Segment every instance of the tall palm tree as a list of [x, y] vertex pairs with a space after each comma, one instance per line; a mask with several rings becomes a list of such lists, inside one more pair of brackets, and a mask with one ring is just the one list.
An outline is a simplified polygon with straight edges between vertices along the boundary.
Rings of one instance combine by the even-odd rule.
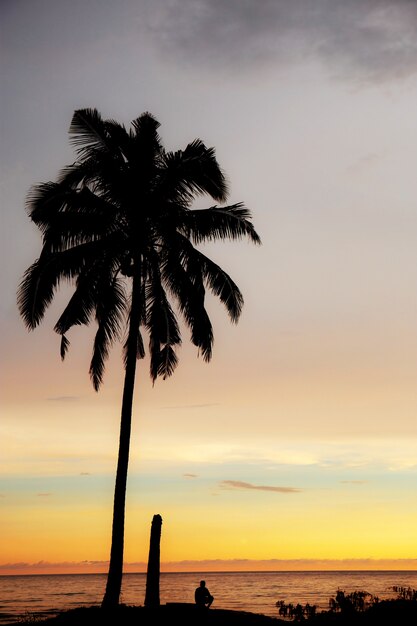
[[40, 323], [61, 281], [70, 281], [75, 289], [54, 328], [61, 337], [61, 356], [63, 360], [69, 347], [68, 332], [74, 325], [86, 325], [95, 319], [96, 329], [89, 375], [96, 391], [100, 388], [110, 347], [116, 339], [123, 339], [125, 375], [122, 404], [118, 461], [115, 488], [110, 562], [106, 589], [102, 605], [109, 607], [118, 605], [122, 581], [125, 504], [133, 397], [137, 359], [145, 357], [143, 331], [149, 337], [150, 379], [170, 377], [177, 364], [176, 351], [181, 342], [180, 328], [171, 301], [175, 303], [195, 345], [205, 361], [209, 361], [212, 355], [213, 329], [205, 307], [206, 288], [221, 300], [232, 322], [237, 322], [243, 306], [242, 294], [227, 273], [194, 246], [205, 241], [246, 238], [255, 243], [261, 243], [251, 221], [250, 212], [241, 204], [196, 209], [191, 207], [198, 196], [208, 194], [215, 202], [224, 203], [228, 192], [225, 177], [217, 163], [214, 148], [208, 148], [198, 138], [177, 152], [165, 152], [158, 134], [159, 122], [147, 111], [133, 121], [129, 130], [114, 120], [104, 120], [95, 108], [74, 111], [69, 133], [77, 154], [76, 161], [62, 170], [56, 182], [48, 182], [34, 186], [28, 194], [27, 207], [30, 218], [41, 230], [43, 241], [40, 256], [26, 271], [18, 288], [18, 308], [27, 327], [32, 330]]

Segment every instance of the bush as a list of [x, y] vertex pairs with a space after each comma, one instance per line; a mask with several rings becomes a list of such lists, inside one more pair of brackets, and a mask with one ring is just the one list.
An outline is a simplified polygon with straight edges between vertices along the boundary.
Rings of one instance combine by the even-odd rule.
[[407, 587], [394, 586], [390, 588], [397, 594], [396, 598], [380, 601], [378, 597], [364, 591], [356, 591], [349, 593], [339, 589], [329, 601], [329, 610], [317, 612], [317, 606], [287, 603], [281, 600], [276, 603], [280, 617], [297, 622], [310, 621], [318, 626], [322, 624], [328, 626], [335, 624], [352, 625], [358, 623], [364, 626], [383, 623], [386, 619], [392, 623], [411, 624], [417, 622], [417, 590]]

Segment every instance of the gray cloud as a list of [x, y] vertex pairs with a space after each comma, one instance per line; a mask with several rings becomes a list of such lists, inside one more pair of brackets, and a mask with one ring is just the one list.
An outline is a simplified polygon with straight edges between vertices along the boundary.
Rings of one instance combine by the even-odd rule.
[[184, 472], [183, 477], [188, 478], [197, 478], [198, 476], [198, 475], [190, 473], [185, 473]]
[[253, 484], [241, 481], [229, 480], [225, 480], [220, 482], [220, 487], [226, 489], [233, 489], [256, 490], [281, 493], [297, 493], [303, 491], [302, 489], [291, 487], [273, 486], [253, 485]]
[[413, 0], [300, 0], [210, 0], [171, 0], [167, 2], [154, 4], [148, 15], [147, 26], [165, 53], [180, 59], [183, 64], [204, 65], [217, 70], [225, 69], [244, 70], [259, 66], [260, 62], [272, 62], [276, 67], [308, 58], [321, 61], [334, 76], [376, 82], [413, 75], [417, 70], [417, 2]]

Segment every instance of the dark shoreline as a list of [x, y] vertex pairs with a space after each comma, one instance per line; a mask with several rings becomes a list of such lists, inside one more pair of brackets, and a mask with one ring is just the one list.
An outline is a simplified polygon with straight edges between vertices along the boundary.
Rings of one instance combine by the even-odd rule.
[[104, 626], [108, 624], [116, 626], [170, 626], [174, 625], [185, 626], [280, 626], [303, 623], [307, 625], [322, 626], [379, 626], [387, 624], [394, 626], [409, 626], [417, 623], [417, 602], [408, 600], [384, 600], [362, 612], [340, 613], [326, 611], [317, 613], [314, 617], [297, 622], [292, 620], [276, 617], [236, 610], [216, 609], [202, 609], [193, 604], [183, 603], [168, 603], [155, 608], [121, 605], [113, 610], [105, 610], [97, 606], [77, 608], [61, 612], [57, 616], [41, 619], [30, 614], [13, 622], [3, 623], [3, 626], [18, 626], [35, 623], [40, 626]]
[[172, 625], [187, 626], [224, 626], [280, 626], [288, 623], [288, 621], [260, 614], [243, 611], [209, 608], [200, 608], [193, 604], [183, 603], [168, 603], [155, 608], [150, 608], [142, 606], [127, 606], [121, 605], [113, 610], [105, 610], [97, 606], [77, 608], [64, 611], [52, 617], [46, 617], [42, 619], [28, 615], [26, 619], [22, 616], [16, 621], [1, 624], [3, 626], [18, 626], [35, 623], [40, 626], [103, 626], [109, 624], [116, 626], [168, 626]]

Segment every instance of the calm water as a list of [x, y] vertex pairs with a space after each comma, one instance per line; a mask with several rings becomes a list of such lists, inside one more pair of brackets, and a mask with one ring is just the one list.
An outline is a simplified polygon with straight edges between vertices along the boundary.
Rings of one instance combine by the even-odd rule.
[[[162, 573], [160, 581], [160, 594], [161, 604], [168, 602], [193, 602], [194, 589], [202, 578], [206, 579], [207, 586], [215, 598], [213, 608], [250, 611], [278, 617], [275, 603], [279, 600], [315, 604], [321, 609], [328, 609], [328, 600], [339, 588], [349, 592], [356, 590], [364, 590], [377, 596], [381, 599], [396, 596], [390, 588], [395, 585], [417, 588], [417, 571], [373, 572], [262, 572], [216, 573]], [[67, 575], [0, 576], [0, 624], [4, 625], [29, 614], [53, 615], [62, 610], [83, 606], [99, 604], [104, 592], [106, 576], [102, 574]], [[146, 574], [125, 574], [123, 579], [122, 600], [125, 604], [142, 605], [144, 601], [146, 580]]]

